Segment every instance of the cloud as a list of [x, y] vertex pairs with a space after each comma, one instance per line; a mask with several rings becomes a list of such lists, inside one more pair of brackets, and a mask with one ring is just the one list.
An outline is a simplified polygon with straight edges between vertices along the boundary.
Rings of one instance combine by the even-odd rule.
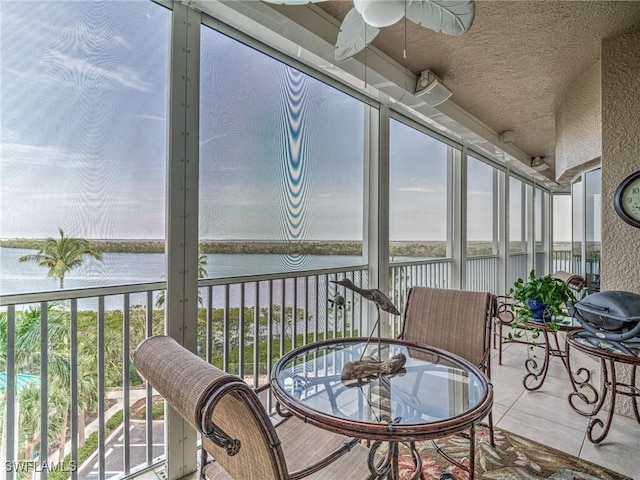
[[58, 167], [72, 167], [76, 168], [84, 163], [90, 160], [86, 157], [78, 158], [78, 155], [58, 146], [38, 145], [4, 142], [0, 144], [0, 157], [3, 167], [14, 165], [18, 165], [24, 167], [28, 165], [37, 166], [49, 166], [54, 164]]
[[493, 192], [491, 191], [475, 189], [470, 189], [468, 192], [469, 195], [479, 196], [483, 196], [493, 198]]
[[96, 80], [99, 83], [103, 83], [105, 79], [125, 87], [140, 91], [149, 91], [149, 85], [140, 79], [136, 71], [126, 67], [120, 66], [116, 66], [112, 69], [108, 69], [95, 65], [84, 59], [72, 57], [64, 53], [51, 49], [48, 53], [53, 66], [64, 69], [76, 74]]
[[166, 117], [157, 116], [145, 114], [139, 114], [137, 115], [133, 115], [134, 118], [138, 118], [151, 120], [155, 120], [163, 122], [166, 122]]
[[[84, 44], [93, 46], [97, 49], [103, 50], [109, 48], [114, 44], [124, 47], [130, 50], [134, 48], [122, 35], [115, 35], [107, 29], [96, 29], [94, 23], [89, 21], [83, 22], [74, 21], [70, 22], [68, 26], [64, 26], [59, 23], [53, 24], [41, 19], [34, 19], [34, 27], [31, 32], [41, 38], [48, 38], [52, 36], [69, 39], [72, 38], [81, 39]], [[23, 19], [18, 15], [9, 13], [9, 22], [19, 22]], [[66, 6], [69, 10], [76, 10], [78, 8], [68, 3]], [[65, 4], [61, 4], [60, 8], [65, 8]]]
[[399, 187], [395, 189], [396, 191], [401, 192], [423, 193], [432, 193], [436, 192], [441, 189], [439, 189], [429, 188], [421, 186], [409, 186], [405, 187]]

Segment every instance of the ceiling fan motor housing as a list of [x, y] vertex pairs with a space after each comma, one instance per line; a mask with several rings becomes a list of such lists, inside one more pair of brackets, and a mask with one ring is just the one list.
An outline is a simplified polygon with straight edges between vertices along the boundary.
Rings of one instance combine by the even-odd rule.
[[405, 0], [354, 0], [354, 6], [361, 15], [366, 23], [372, 26], [380, 28], [392, 25], [399, 21], [405, 15]]

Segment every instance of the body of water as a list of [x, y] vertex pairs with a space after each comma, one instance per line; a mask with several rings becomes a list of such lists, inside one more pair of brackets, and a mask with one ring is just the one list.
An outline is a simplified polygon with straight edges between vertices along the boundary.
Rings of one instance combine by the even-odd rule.
[[[79, 267], [70, 271], [65, 278], [65, 289], [112, 286], [161, 281], [165, 280], [165, 255], [154, 253], [104, 253], [102, 263], [90, 258]], [[214, 278], [317, 269], [358, 265], [363, 263], [361, 256], [304, 256], [291, 258], [283, 255], [248, 254], [208, 254], [207, 259], [207, 275]], [[35, 250], [0, 248], [0, 295], [59, 290], [59, 280], [47, 277], [47, 269], [31, 262], [22, 263], [18, 261], [19, 257], [36, 252]], [[303, 308], [306, 303], [311, 312], [315, 312], [316, 298], [315, 277], [310, 277], [308, 289], [304, 278], [297, 278], [297, 308]], [[294, 292], [294, 280], [285, 281], [284, 300], [282, 297], [282, 280], [274, 280], [272, 296], [275, 305], [293, 306]], [[121, 310], [124, 306], [124, 295], [105, 296], [105, 309], [110, 310]], [[224, 308], [226, 300], [224, 288], [220, 286], [212, 289], [212, 301], [214, 308]], [[255, 281], [245, 284], [244, 295], [244, 305], [249, 308], [255, 304]], [[317, 287], [320, 298], [329, 298], [335, 294], [337, 288], [321, 279]], [[229, 289], [229, 307], [239, 307], [242, 298], [240, 286], [236, 284]], [[78, 300], [78, 310], [97, 310], [99, 305], [96, 297]], [[261, 282], [259, 290], [259, 305], [266, 308], [269, 303], [267, 282]], [[319, 304], [318, 316], [321, 323], [333, 328], [335, 313], [326, 318], [324, 308]], [[130, 305], [146, 305], [146, 293], [131, 294]], [[201, 289], [202, 306], [208, 304], [206, 289]], [[303, 331], [304, 325], [299, 323], [299, 331]], [[159, 292], [155, 292], [154, 306]], [[353, 308], [359, 310], [358, 303]]]
[[[102, 262], [89, 258], [81, 266], [70, 271], [65, 278], [65, 288], [83, 288], [99, 286], [125, 285], [135, 283], [154, 282], [166, 280], [165, 255], [156, 253], [104, 253]], [[284, 255], [246, 254], [208, 254], [207, 259], [207, 269], [208, 277], [213, 278], [286, 272], [358, 265], [363, 263], [361, 256], [319, 256], [309, 255], [292, 257]], [[58, 279], [47, 278], [48, 270], [32, 262], [21, 263], [17, 260], [23, 255], [36, 253], [35, 250], [0, 248], [0, 295], [57, 290], [59, 286]]]

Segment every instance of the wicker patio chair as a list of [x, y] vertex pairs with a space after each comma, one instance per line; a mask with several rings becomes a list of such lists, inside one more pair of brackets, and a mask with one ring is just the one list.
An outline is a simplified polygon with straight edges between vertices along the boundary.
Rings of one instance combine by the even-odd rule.
[[[511, 326], [516, 319], [514, 311], [517, 306], [512, 298], [508, 296], [497, 296], [496, 299], [497, 304], [494, 312], [493, 327], [493, 347], [498, 349], [498, 364], [502, 366], [502, 356], [503, 344], [506, 339], [503, 333], [503, 327], [511, 328]], [[586, 284], [585, 280], [582, 276], [564, 271], [557, 271], [551, 276], [563, 281], [571, 288], [576, 298], [580, 298]]]
[[200, 478], [221, 479], [298, 479], [303, 477], [313, 479], [359, 479], [368, 477], [367, 459], [368, 450], [356, 440], [311, 426], [294, 417], [285, 419], [275, 426], [255, 391], [240, 378], [226, 373], [201, 359], [167, 336], [154, 336], [143, 341], [134, 352], [134, 363], [141, 376], [184, 418], [201, 434], [203, 447], [200, 464]]
[[[403, 327], [400, 338], [422, 344], [438, 347], [455, 354], [477, 366], [491, 379], [490, 350], [490, 336], [495, 297], [489, 293], [425, 287], [412, 287], [409, 292], [405, 308]], [[487, 416], [491, 444], [494, 445], [493, 419], [491, 413]]]
[[558, 271], [554, 273], [553, 272], [552, 277], [559, 279], [563, 281], [574, 291], [574, 295], [579, 298], [586, 284], [586, 280], [581, 276], [577, 274], [572, 274], [568, 272], [564, 271]]

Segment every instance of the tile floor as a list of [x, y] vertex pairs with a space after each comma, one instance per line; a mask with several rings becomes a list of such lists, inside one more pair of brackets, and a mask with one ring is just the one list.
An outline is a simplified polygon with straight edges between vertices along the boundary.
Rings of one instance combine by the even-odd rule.
[[[498, 350], [492, 350], [492, 382], [494, 386], [494, 422], [496, 426], [611, 469], [631, 477], [635, 480], [640, 480], [640, 427], [633, 418], [615, 414], [608, 436], [599, 444], [592, 444], [585, 435], [589, 419], [574, 412], [567, 400], [568, 394], [572, 391], [567, 373], [559, 358], [552, 358], [547, 378], [539, 390], [532, 392], [526, 390], [522, 383], [528, 351], [526, 345], [512, 343], [503, 345], [503, 355], [502, 366], [498, 365]], [[600, 412], [598, 417], [605, 421], [605, 412]], [[595, 426], [594, 433], [601, 432]], [[540, 353], [535, 354], [541, 359]]]

